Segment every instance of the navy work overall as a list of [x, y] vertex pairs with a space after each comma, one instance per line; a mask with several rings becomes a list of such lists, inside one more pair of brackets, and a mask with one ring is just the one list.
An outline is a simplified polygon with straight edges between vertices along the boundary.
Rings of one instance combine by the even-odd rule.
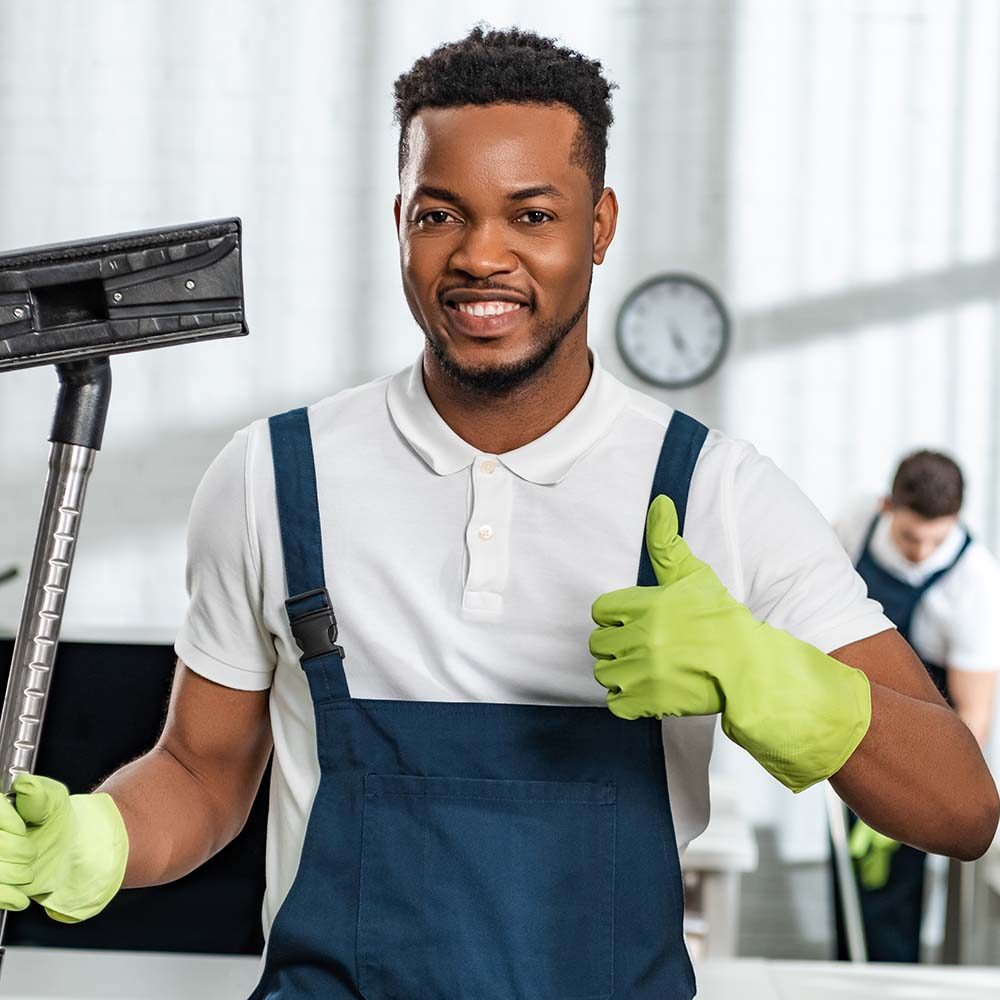
[[[297, 875], [271, 927], [263, 972], [250, 1000], [599, 1000], [691, 1000], [696, 990], [682, 932], [683, 891], [665, 774], [661, 725], [657, 719], [620, 720], [605, 707], [399, 701], [351, 698], [325, 583], [316, 483], [307, 411], [300, 408], [270, 419], [278, 511], [289, 598], [286, 605], [314, 703], [321, 779], [311, 811]], [[650, 498], [662, 492], [673, 497], [682, 527], [691, 476], [707, 430], [691, 418], [675, 412], [663, 441]], [[656, 585], [642, 537], [638, 584]], [[590, 667], [584, 636], [580, 669]]]
[[[889, 879], [883, 888], [870, 889], [858, 884], [869, 961], [918, 962], [919, 958], [926, 853], [902, 843], [892, 856]], [[915, 610], [926, 593], [956, 566], [972, 542], [968, 532], [962, 548], [951, 563], [932, 574], [919, 585], [912, 585], [889, 572], [874, 560], [870, 548], [879, 519], [876, 515], [868, 530], [863, 550], [856, 567], [868, 586], [868, 596], [881, 603], [886, 615], [906, 641], [911, 643], [911, 629]], [[941, 694], [950, 702], [946, 681], [946, 665], [924, 661], [924, 665]], [[837, 915], [838, 958], [847, 958], [847, 946], [839, 895], [835, 893]], [[851, 813], [848, 818], [852, 827], [857, 818]]]

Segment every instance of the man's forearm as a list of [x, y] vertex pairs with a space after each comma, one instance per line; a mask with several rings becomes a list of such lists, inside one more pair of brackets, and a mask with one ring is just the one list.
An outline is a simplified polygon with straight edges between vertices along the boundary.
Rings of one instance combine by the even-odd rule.
[[107, 792], [112, 796], [123, 818], [129, 838], [129, 854], [123, 887], [130, 888], [166, 883], [187, 874], [216, 853], [239, 832], [232, 811], [221, 807], [207, 791], [202, 782], [165, 749], [157, 747], [118, 770], [94, 791]]
[[981, 748], [985, 747], [989, 733], [991, 715], [990, 706], [975, 706], [965, 709], [956, 707], [956, 712], [959, 717], [968, 728]]
[[830, 780], [838, 794], [864, 821], [889, 836], [927, 851], [971, 861], [984, 853], [995, 833], [1000, 805], [995, 784], [973, 736], [963, 722], [946, 706], [914, 698], [872, 681], [872, 718], [869, 731], [847, 763]]
[[947, 670], [947, 686], [957, 714], [972, 732], [981, 748], [986, 745], [995, 697], [997, 673], [993, 671], [972, 671], [949, 666]]

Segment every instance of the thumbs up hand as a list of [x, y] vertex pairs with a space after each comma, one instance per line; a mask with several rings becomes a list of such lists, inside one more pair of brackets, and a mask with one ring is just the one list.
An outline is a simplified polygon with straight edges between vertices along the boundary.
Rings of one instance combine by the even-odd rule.
[[695, 557], [680, 534], [673, 500], [661, 494], [650, 506], [646, 526], [646, 544], [657, 580], [657, 587], [631, 587], [600, 595], [591, 608], [597, 628], [590, 635], [589, 649], [596, 658], [595, 679], [608, 690], [608, 709], [623, 719], [722, 713], [722, 730], [794, 792], [836, 773], [865, 736], [871, 719], [870, 688], [865, 674], [838, 661], [785, 632], [758, 621], [731, 596], [709, 565]]
[[710, 666], [710, 661], [729, 655], [727, 646], [756, 625], [743, 605], [736, 603], [709, 565], [696, 558], [677, 532], [678, 522], [673, 500], [662, 495], [655, 499], [647, 515], [646, 544], [658, 583], [656, 587], [635, 586], [601, 595], [592, 605], [592, 617], [599, 627], [590, 635], [590, 653], [596, 657], [595, 678], [609, 690], [608, 708], [621, 718], [703, 715], [723, 712], [726, 698]]

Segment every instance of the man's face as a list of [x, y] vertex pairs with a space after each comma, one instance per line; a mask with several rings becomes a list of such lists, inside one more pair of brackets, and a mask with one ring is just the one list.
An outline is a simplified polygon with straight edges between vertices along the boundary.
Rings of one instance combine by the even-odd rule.
[[919, 563], [931, 555], [942, 543], [957, 521], [957, 514], [935, 518], [926, 518], [907, 508], [887, 505], [886, 509], [892, 514], [890, 525], [890, 536], [898, 551], [911, 563]]
[[613, 192], [606, 188], [596, 208], [586, 170], [569, 159], [580, 121], [574, 110], [562, 105], [497, 104], [423, 109], [409, 123], [409, 158], [401, 176], [395, 207], [404, 294], [440, 370], [461, 388], [487, 394], [511, 391], [541, 369], [571, 333], [585, 344], [586, 314], [593, 263], [600, 263], [614, 231], [617, 208]]

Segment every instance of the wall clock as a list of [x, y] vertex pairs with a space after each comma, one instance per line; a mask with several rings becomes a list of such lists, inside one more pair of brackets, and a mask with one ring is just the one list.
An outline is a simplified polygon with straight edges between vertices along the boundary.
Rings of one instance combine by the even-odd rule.
[[620, 308], [616, 324], [616, 342], [623, 359], [630, 370], [641, 379], [659, 386], [675, 389], [699, 384], [715, 372], [725, 356], [730, 341], [730, 321], [725, 305], [713, 288], [699, 278], [687, 274], [669, 273], [650, 278], [631, 291]]

